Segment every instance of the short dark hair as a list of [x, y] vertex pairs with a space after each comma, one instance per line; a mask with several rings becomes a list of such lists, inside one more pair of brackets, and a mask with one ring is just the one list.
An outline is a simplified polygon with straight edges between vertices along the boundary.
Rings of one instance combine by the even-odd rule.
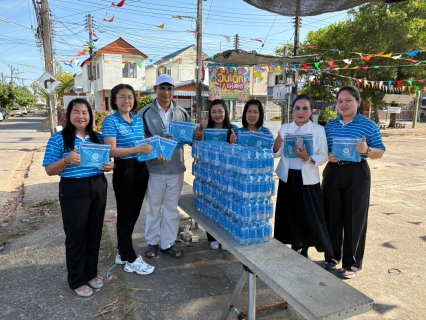
[[138, 103], [135, 91], [131, 85], [127, 84], [117, 84], [119, 85], [114, 86], [111, 91], [111, 100], [110, 102], [112, 111], [113, 110], [117, 110], [117, 106], [116, 101], [117, 95], [120, 90], [127, 89], [131, 91], [134, 98], [133, 107], [131, 110], [131, 112], [135, 110], [137, 108], [138, 104]]
[[76, 127], [72, 124], [70, 119], [71, 115], [74, 105], [79, 104], [83, 104], [87, 107], [90, 117], [88, 125], [86, 127], [86, 131], [87, 135], [89, 135], [91, 140], [95, 143], [99, 143], [98, 137], [93, 129], [94, 117], [92, 109], [88, 101], [84, 99], [80, 98], [75, 98], [69, 102], [66, 113], [66, 118], [67, 122], [66, 126], [62, 129], [62, 134], [64, 142], [64, 147], [66, 151], [72, 151], [75, 145], [76, 131]]
[[259, 128], [263, 125], [264, 121], [264, 109], [262, 103], [258, 100], [254, 99], [250, 99], [252, 100], [247, 101], [244, 107], [242, 117], [242, 123], [243, 127], [247, 128], [248, 124], [246, 117], [247, 112], [250, 105], [254, 105], [258, 107], [259, 114], [259, 118], [255, 126], [257, 127], [255, 128]]
[[293, 106], [292, 109], [294, 109], [294, 107], [295, 103], [299, 100], [305, 100], [309, 102], [309, 104], [311, 111], [313, 110], [314, 102], [312, 98], [309, 95], [305, 94], [300, 94], [295, 98], [293, 102]]
[[363, 110], [363, 102], [361, 99], [361, 97], [360, 92], [358, 88], [354, 86], [345, 86], [341, 88], [340, 88], [337, 93], [336, 96], [336, 100], [338, 99], [339, 95], [342, 91], [346, 91], [350, 93], [356, 100], [357, 101], [361, 100], [361, 102], [358, 108], [358, 112], [361, 112], [359, 111]]

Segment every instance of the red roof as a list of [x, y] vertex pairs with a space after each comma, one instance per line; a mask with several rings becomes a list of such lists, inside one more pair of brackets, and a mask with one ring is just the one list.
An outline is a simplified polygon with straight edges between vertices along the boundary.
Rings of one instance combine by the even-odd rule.
[[[93, 56], [96, 56], [102, 54], [114, 54], [129, 55], [140, 56], [146, 59], [149, 57], [137, 49], [125, 40], [124, 39], [120, 37], [120, 38], [114, 41], [100, 49], [96, 51], [95, 51]], [[86, 59], [81, 65], [82, 67], [85, 62], [89, 60], [90, 59]]]

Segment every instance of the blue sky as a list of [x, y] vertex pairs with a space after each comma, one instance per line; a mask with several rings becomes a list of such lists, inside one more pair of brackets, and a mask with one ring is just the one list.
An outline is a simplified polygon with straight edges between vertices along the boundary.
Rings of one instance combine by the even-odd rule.
[[[180, 20], [172, 19], [173, 15], [196, 17], [196, 0], [155, 1], [127, 0], [121, 8], [111, 6], [112, 0], [51, 0], [50, 5], [53, 24], [55, 57], [57, 61], [75, 59], [84, 60], [87, 56], [76, 58], [78, 51], [84, 48], [83, 44], [88, 40], [88, 34], [86, 18], [89, 13], [94, 17], [94, 31], [99, 38], [96, 44], [98, 49], [121, 37], [143, 52], [154, 62], [163, 56], [196, 42], [194, 35], [186, 31], [196, 29], [195, 20], [190, 18]], [[240, 38], [240, 48], [248, 51], [253, 50], [267, 54], [274, 54], [275, 48], [285, 43], [294, 41], [294, 18], [282, 16], [264, 11], [249, 5], [242, 0], [203, 0], [203, 51], [210, 56], [233, 47], [234, 34], [238, 34]], [[42, 48], [38, 47], [34, 31], [28, 28], [37, 26], [32, 0], [0, 0], [0, 18], [19, 24], [0, 22], [0, 72], [4, 74], [5, 81], [10, 82], [11, 65], [15, 76], [23, 80], [17, 80], [18, 85], [29, 85], [33, 80], [37, 80], [44, 72]], [[332, 23], [347, 19], [346, 10], [310, 17], [302, 17], [301, 41], [310, 30], [316, 30]], [[71, 68], [62, 64], [62, 69], [75, 74], [81, 68], [77, 67]], [[254, 38], [261, 39], [265, 42], [263, 49], [260, 43], [250, 40]], [[114, 22], [110, 23], [102, 20], [114, 16]], [[165, 24], [164, 29], [159, 29], [153, 25]], [[231, 36], [230, 44], [222, 35]]]

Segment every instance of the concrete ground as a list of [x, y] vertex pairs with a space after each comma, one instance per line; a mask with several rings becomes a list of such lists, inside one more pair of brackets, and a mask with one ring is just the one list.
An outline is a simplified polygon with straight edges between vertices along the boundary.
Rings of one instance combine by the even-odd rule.
[[[0, 319], [88, 319], [97, 314], [102, 306], [114, 303], [119, 297], [127, 292], [137, 306], [136, 319], [218, 319], [240, 274], [242, 266], [228, 251], [211, 250], [202, 229], [192, 231], [201, 238], [199, 242], [190, 244], [177, 243], [186, 253], [180, 261], [161, 254], [148, 262], [157, 267], [153, 275], [143, 276], [125, 273], [121, 265], [111, 271], [115, 280], [100, 290], [91, 298], [80, 298], [67, 287], [62, 221], [12, 241], [0, 254]], [[373, 310], [355, 318], [360, 319], [426, 319], [426, 281], [422, 271], [426, 261], [426, 219], [423, 200], [426, 187], [426, 130], [383, 130], [387, 151], [383, 159], [369, 162], [373, 177], [365, 262], [363, 270], [347, 283], [374, 299]], [[41, 166], [43, 151], [34, 151], [33, 162], [24, 183], [24, 202], [39, 202], [48, 198], [57, 199], [57, 177], [48, 178]], [[111, 243], [102, 247], [100, 266], [100, 275], [106, 277], [107, 270], [114, 265], [115, 222], [105, 222], [104, 241]], [[302, 319], [290, 306], [258, 314], [257, 319]], [[261, 307], [282, 300], [269, 288], [258, 280], [257, 306]], [[134, 246], [142, 255], [146, 246], [144, 239], [145, 209], [144, 205], [134, 233]], [[108, 191], [107, 220], [115, 213], [115, 202], [111, 182]], [[236, 307], [241, 311], [247, 311], [247, 291], [245, 286]], [[190, 148], [186, 148], [187, 171], [185, 181], [192, 184]], [[313, 263], [323, 263], [322, 255], [310, 249], [309, 255]], [[107, 319], [127, 318], [129, 313], [105, 313]], [[183, 224], [188, 225], [191, 221], [185, 220]], [[95, 319], [103, 318], [100, 314]], [[112, 177], [108, 174], [109, 183]]]

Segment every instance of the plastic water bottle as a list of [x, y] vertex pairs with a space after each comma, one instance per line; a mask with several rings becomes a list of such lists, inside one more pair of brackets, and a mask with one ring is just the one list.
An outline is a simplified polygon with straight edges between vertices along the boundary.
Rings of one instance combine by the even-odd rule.
[[247, 224], [245, 223], [244, 223], [240, 225], [239, 237], [240, 241], [239, 240], [240, 245], [245, 246], [247, 246], [249, 243], [249, 229]]
[[263, 242], [270, 242], [272, 239], [272, 227], [270, 221], [271, 220], [266, 219], [263, 224], [264, 234]]
[[257, 231], [256, 224], [253, 222], [249, 224], [249, 244], [251, 245], [256, 244], [257, 238]]
[[256, 223], [257, 233], [257, 237], [255, 241], [255, 243], [262, 243], [264, 240], [264, 229], [262, 221], [257, 221]]

